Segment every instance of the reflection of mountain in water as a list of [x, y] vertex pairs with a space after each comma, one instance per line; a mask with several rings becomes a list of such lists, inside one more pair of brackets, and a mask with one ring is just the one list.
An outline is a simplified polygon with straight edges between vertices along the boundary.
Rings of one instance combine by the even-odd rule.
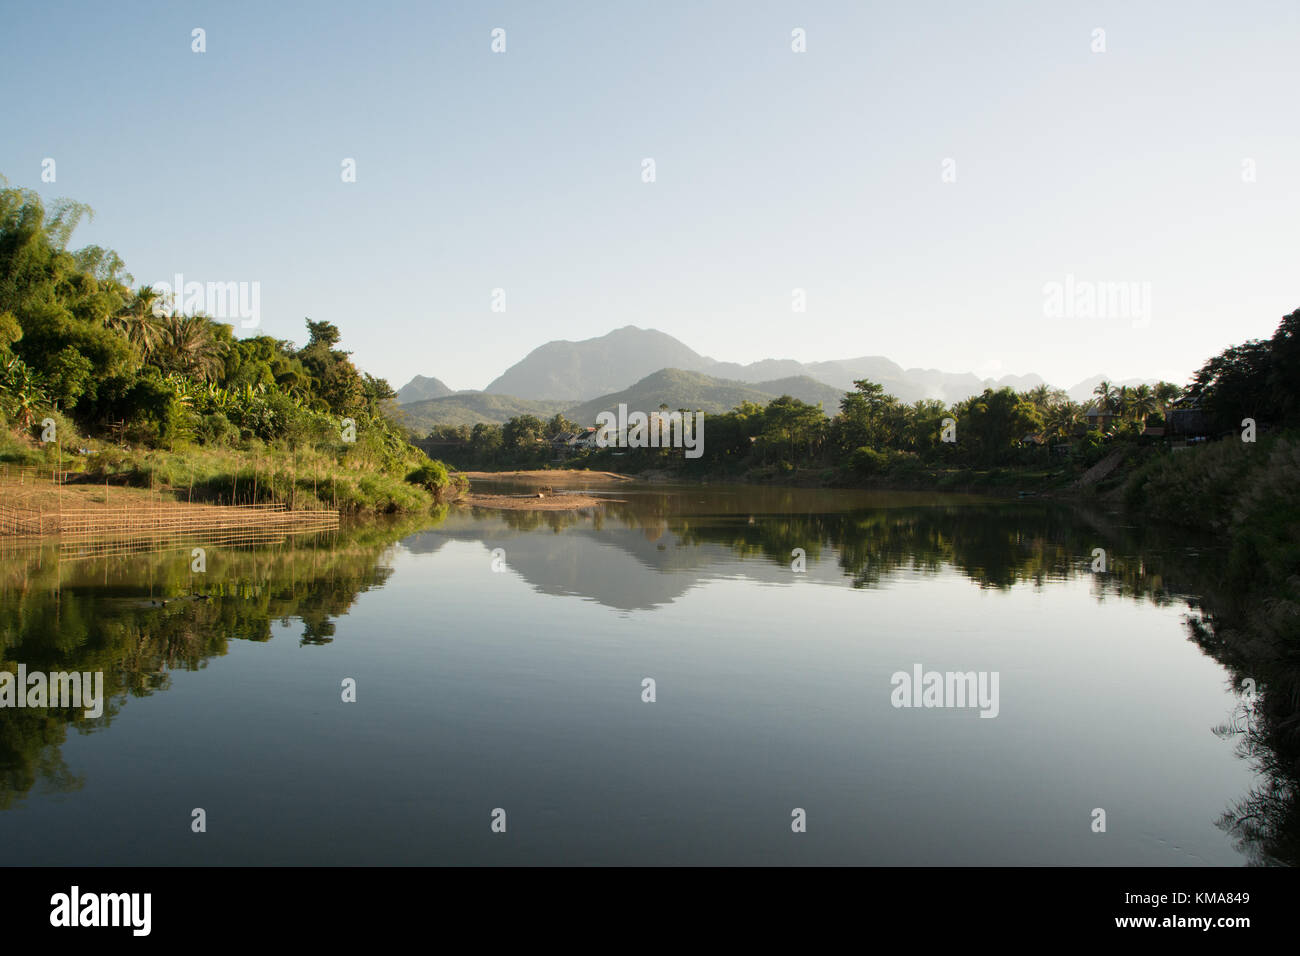
[[[1022, 582], [1041, 583], [1089, 574], [1100, 588], [1166, 602], [1196, 586], [1209, 587], [1213, 578], [1188, 580], [1186, 568], [1172, 580], [1158, 571], [1171, 558], [1168, 541], [1054, 504], [946, 503], [923, 504], [895, 495], [884, 508], [878, 500], [852, 511], [831, 511], [824, 492], [762, 489], [752, 498], [724, 492], [693, 492], [687, 501], [671, 493], [634, 495], [598, 514], [458, 512], [435, 529], [415, 533], [401, 542], [411, 553], [432, 554], [450, 540], [482, 544], [485, 550], [504, 549], [507, 567], [541, 593], [582, 597], [619, 610], [650, 610], [670, 603], [709, 580], [734, 577], [769, 586], [791, 586], [803, 582], [838, 586], [879, 587], [897, 573], [936, 573], [948, 565], [985, 587], [1005, 587]], [[1090, 575], [1091, 551], [1100, 544], [1108, 548], [1113, 572], [1103, 577]], [[804, 572], [792, 571], [795, 549], [804, 551]]]
[[[432, 556], [449, 541], [480, 543], [486, 552], [503, 547], [508, 568], [541, 593], [581, 597], [619, 610], [651, 613], [710, 580], [737, 578], [772, 586], [882, 587], [904, 574], [960, 573], [978, 587], [997, 588], [1088, 578], [1098, 595], [1192, 606], [1192, 638], [1230, 671], [1235, 685], [1246, 675], [1262, 679], [1241, 736], [1244, 757], [1257, 767], [1262, 784], [1220, 821], [1254, 860], [1300, 863], [1300, 802], [1293, 731], [1297, 682], [1294, 673], [1248, 671], [1239, 650], [1252, 640], [1231, 613], [1231, 595], [1219, 594], [1221, 554], [1211, 545], [1149, 527], [1133, 527], [1050, 502], [994, 503], [954, 497], [744, 488], [618, 489], [624, 501], [591, 514], [456, 512], [444, 520], [365, 525], [328, 538], [254, 551], [224, 551], [211, 556], [200, 587], [189, 571], [189, 554], [130, 556], [68, 564], [50, 550], [0, 557], [0, 666], [7, 670], [104, 671], [107, 701], [103, 718], [89, 722], [78, 710], [28, 709], [6, 712], [0, 720], [0, 813], [38, 784], [57, 793], [81, 786], [60, 755], [69, 728], [83, 732], [108, 726], [129, 698], [168, 690], [172, 670], [199, 670], [236, 640], [267, 641], [276, 622], [300, 624], [302, 645], [328, 644], [336, 621], [367, 590], [383, 587], [392, 570], [388, 559], [394, 546]], [[1089, 569], [1094, 548], [1106, 549], [1109, 573], [1094, 576]], [[806, 574], [797, 575], [789, 568], [793, 548], [807, 551]]]
[[[485, 521], [464, 525], [451, 518], [443, 528], [416, 534], [401, 543], [414, 553], [432, 553], [448, 540], [481, 542], [486, 549], [503, 548], [507, 567], [543, 594], [579, 596], [619, 610], [650, 610], [670, 603], [711, 578], [736, 577], [776, 585], [792, 585], [796, 580], [788, 565], [748, 561], [723, 544], [708, 542], [691, 544], [670, 531], [649, 538], [642, 529], [579, 526], [562, 533], [519, 531], [498, 522]], [[810, 553], [806, 579], [843, 582], [843, 573], [817, 553]]]

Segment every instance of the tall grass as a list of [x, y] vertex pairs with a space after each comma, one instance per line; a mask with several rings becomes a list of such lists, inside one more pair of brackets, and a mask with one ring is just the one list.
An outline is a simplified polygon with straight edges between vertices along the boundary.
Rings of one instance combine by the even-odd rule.
[[60, 416], [57, 442], [40, 444], [22, 430], [0, 427], [0, 462], [23, 466], [56, 467], [69, 472], [69, 480], [124, 485], [158, 490], [182, 501], [243, 504], [280, 502], [297, 509], [336, 508], [343, 513], [368, 514], [428, 512], [437, 502], [453, 495], [459, 486], [440, 466], [412, 447], [409, 457], [394, 457], [390, 449], [380, 458], [364, 445], [325, 444], [290, 447], [284, 444], [265, 444], [255, 439], [241, 441], [235, 448], [187, 443], [168, 449], [121, 446], [80, 436], [70, 422]]
[[1134, 475], [1125, 491], [1125, 505], [1155, 519], [1213, 530], [1223, 536], [1229, 555], [1226, 585], [1235, 598], [1238, 612], [1250, 621], [1254, 637], [1276, 647], [1287, 646], [1289, 655], [1300, 651], [1300, 438], [1280, 434], [1252, 443], [1228, 440], [1159, 456]]

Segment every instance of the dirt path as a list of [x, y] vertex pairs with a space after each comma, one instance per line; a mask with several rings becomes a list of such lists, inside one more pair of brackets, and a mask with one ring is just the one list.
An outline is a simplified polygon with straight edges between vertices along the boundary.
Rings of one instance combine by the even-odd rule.
[[1083, 476], [1076, 482], [1076, 487], [1081, 488], [1094, 484], [1107, 476], [1118, 466], [1125, 456], [1125, 449], [1120, 448], [1115, 450], [1085, 472]]
[[[160, 493], [146, 489], [116, 485], [109, 488], [102, 484], [72, 482], [61, 484], [54, 483], [47, 472], [42, 476], [0, 476], [0, 503], [9, 506], [51, 512], [55, 512], [62, 508], [86, 508], [107, 504], [114, 506], [154, 504], [160, 499]], [[169, 501], [175, 497], [167, 493], [160, 500]]]

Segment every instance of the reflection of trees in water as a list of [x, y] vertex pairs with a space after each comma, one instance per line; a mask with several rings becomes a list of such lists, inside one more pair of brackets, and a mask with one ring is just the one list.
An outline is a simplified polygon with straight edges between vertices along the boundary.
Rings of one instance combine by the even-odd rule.
[[[1099, 600], [1114, 596], [1166, 605], [1184, 601], [1189, 606], [1191, 639], [1229, 671], [1237, 688], [1248, 678], [1256, 681], [1256, 692], [1239, 700], [1237, 711], [1214, 733], [1236, 742], [1238, 755], [1250, 763], [1260, 782], [1216, 821], [1252, 863], [1300, 865], [1300, 659], [1293, 638], [1298, 610], [1285, 600], [1243, 599], [1226, 574], [1227, 553], [1221, 547], [1170, 529], [1124, 526], [1096, 514], [1049, 504], [1019, 504], [864, 510], [842, 514], [805, 514], [758, 520], [734, 518], [719, 521], [687, 516], [670, 520], [671, 529], [686, 543], [720, 543], [745, 558], [764, 558], [788, 566], [792, 549], [805, 548], [811, 562], [818, 548], [831, 549], [854, 587], [873, 587], [895, 572], [937, 573], [945, 567], [955, 568], [981, 587], [1004, 588], [1019, 584], [1092, 577]], [[1091, 571], [1093, 548], [1105, 549], [1108, 572], [1098, 575]]]
[[565, 529], [590, 520], [590, 516], [581, 512], [565, 511], [501, 511], [496, 513], [507, 527], [516, 531], [527, 532], [547, 530], [557, 533]]
[[[805, 548], [811, 561], [819, 549], [832, 550], [854, 587], [871, 587], [895, 572], [937, 573], [947, 566], [960, 572], [980, 587], [1003, 589], [1026, 582], [1040, 587], [1050, 580], [1092, 578], [1099, 593], [1168, 602], [1180, 595], [1196, 594], [1216, 579], [1214, 552], [1198, 549], [1193, 561], [1181, 549], [1171, 548], [1167, 532], [1156, 534], [1137, 528], [1116, 528], [1100, 531], [1063, 506], [989, 505], [861, 510], [840, 514], [789, 515], [759, 520], [731, 519], [720, 522], [688, 517], [670, 521], [671, 530], [686, 544], [723, 544], [742, 557], [761, 557], [788, 566], [793, 548]], [[1091, 569], [1093, 548], [1107, 551], [1107, 573], [1095, 575]]]
[[84, 781], [72, 774], [62, 757], [61, 751], [72, 715], [51, 711], [22, 709], [6, 711], [0, 727], [0, 810], [8, 809], [40, 783], [41, 792], [64, 793], [80, 789]]
[[192, 574], [189, 546], [167, 553], [60, 563], [55, 547], [0, 560], [0, 669], [16, 672], [19, 661], [31, 672], [103, 672], [105, 709], [101, 718], [87, 719], [82, 708], [6, 709], [0, 722], [0, 810], [8, 807], [38, 785], [59, 793], [81, 786], [65, 765], [60, 752], [69, 728], [83, 733], [109, 725], [129, 697], [142, 697], [169, 688], [171, 671], [203, 669], [211, 658], [224, 655], [231, 640], [267, 641], [275, 623], [301, 622], [303, 645], [319, 645], [333, 640], [335, 618], [348, 610], [362, 592], [383, 585], [392, 571], [380, 562], [395, 541], [429, 522], [375, 523], [337, 533], [255, 550], [209, 550], [207, 573]]
[[1188, 620], [1192, 640], [1227, 667], [1239, 696], [1233, 713], [1214, 731], [1217, 736], [1234, 742], [1237, 754], [1251, 765], [1258, 781], [1246, 796], [1233, 803], [1215, 823], [1232, 837], [1239, 850], [1255, 865], [1300, 865], [1300, 661], [1289, 643], [1281, 642], [1269, 618], [1278, 612], [1278, 607], [1252, 608], [1226, 601], [1217, 613], [1206, 610]]
[[[1091, 579], [1098, 600], [1121, 598], [1191, 606], [1191, 639], [1229, 670], [1237, 687], [1249, 676], [1259, 691], [1215, 732], [1230, 739], [1259, 776], [1259, 784], [1217, 820], [1252, 862], [1300, 864], [1300, 667], [1287, 641], [1295, 610], [1279, 603], [1253, 609], [1240, 607], [1226, 584], [1222, 550], [1168, 529], [1119, 525], [1097, 514], [1047, 502], [875, 507], [835, 513], [832, 501], [786, 489], [769, 491], [761, 501], [747, 495], [706, 498], [705, 493], [647, 495], [593, 512], [503, 512], [496, 516], [514, 531], [558, 534], [568, 528], [614, 525], [639, 529], [651, 541], [673, 536], [682, 546], [721, 545], [743, 558], [789, 566], [793, 548], [804, 548], [810, 564], [829, 551], [853, 587], [874, 588], [893, 573], [935, 574], [953, 568], [981, 587], [1043, 586], [1050, 581]], [[20, 660], [31, 670], [105, 672], [105, 714], [92, 722], [79, 710], [10, 710], [0, 721], [0, 810], [36, 787], [62, 792], [81, 786], [59, 755], [69, 727], [81, 732], [110, 723], [127, 698], [166, 689], [173, 669], [195, 670], [226, 651], [229, 640], [267, 641], [274, 623], [300, 622], [304, 646], [331, 642], [337, 618], [366, 590], [382, 585], [390, 573], [382, 558], [395, 541], [429, 523], [368, 524], [323, 541], [296, 541], [254, 552], [212, 552], [205, 576], [189, 573], [189, 551], [60, 565], [53, 552], [0, 560], [0, 666], [13, 671]], [[1092, 551], [1106, 549], [1107, 574], [1092, 574]]]

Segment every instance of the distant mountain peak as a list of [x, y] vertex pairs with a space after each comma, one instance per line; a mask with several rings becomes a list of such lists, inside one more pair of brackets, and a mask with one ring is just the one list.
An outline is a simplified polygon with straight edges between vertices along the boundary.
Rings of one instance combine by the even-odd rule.
[[[717, 381], [708, 384], [715, 397], [729, 388], [805, 380], [841, 392], [852, 391], [856, 380], [867, 379], [881, 384], [887, 393], [908, 404], [923, 399], [938, 399], [951, 404], [991, 388], [1011, 387], [1021, 392], [1047, 383], [1037, 374], [987, 376], [973, 372], [953, 373], [935, 369], [905, 368], [884, 356], [873, 355], [806, 363], [790, 359], [770, 358], [744, 364], [717, 360], [698, 353], [668, 333], [628, 323], [599, 336], [576, 341], [554, 340], [536, 347], [487, 386], [485, 394], [574, 408], [628, 390], [644, 396], [651, 385], [646, 378], [664, 370], [703, 374]], [[400, 390], [398, 401], [403, 404], [449, 395], [453, 392], [436, 379], [418, 376]], [[1101, 376], [1092, 377], [1066, 389], [1074, 401], [1088, 401]], [[796, 387], [809, 395], [820, 394], [806, 382]], [[1115, 386], [1140, 384], [1140, 380], [1112, 381]], [[706, 383], [695, 383], [702, 397]]]
[[416, 375], [397, 391], [397, 403], [404, 404], [451, 395], [454, 391], [436, 378]]
[[708, 361], [667, 333], [628, 325], [601, 336], [578, 341], [552, 341], [536, 348], [487, 386], [485, 392], [512, 395], [538, 400], [568, 400], [581, 401], [618, 391], [660, 369], [674, 367], [701, 371]]

